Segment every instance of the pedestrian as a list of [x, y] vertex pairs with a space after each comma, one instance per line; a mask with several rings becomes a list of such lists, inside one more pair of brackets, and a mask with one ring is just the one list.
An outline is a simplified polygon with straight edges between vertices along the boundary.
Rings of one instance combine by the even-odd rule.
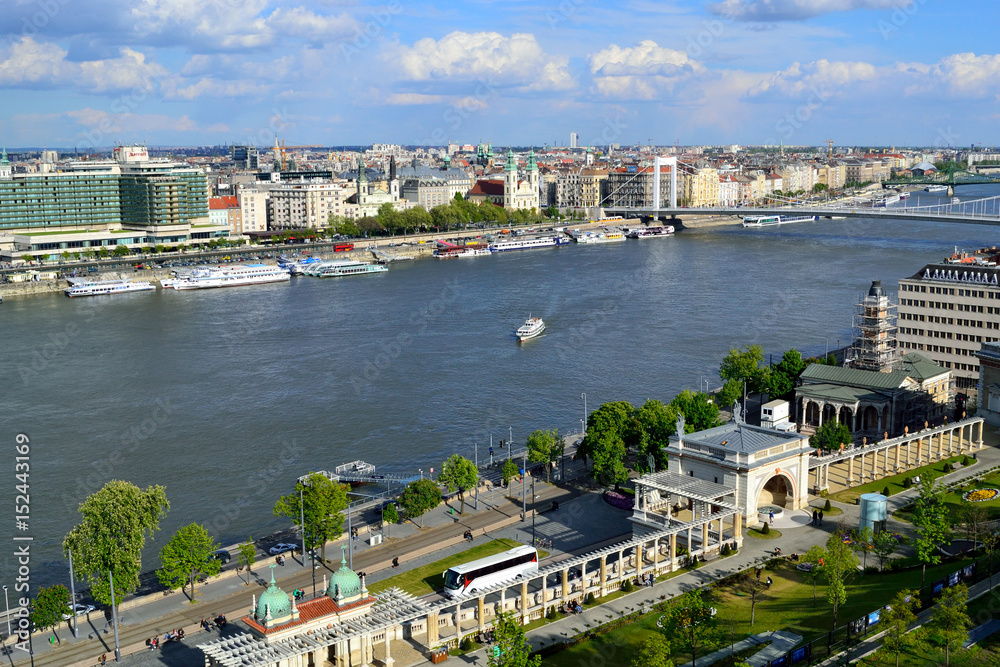
[[823, 517], [824, 515], [823, 510], [819, 510], [818, 517], [820, 527], [823, 523]]
[[489, 454], [491, 458], [493, 457], [494, 453], [493, 447], [494, 446], [490, 445], [489, 450]]
[[815, 526], [817, 525], [818, 517], [818, 513], [816, 509], [813, 509], [812, 514], [812, 525]]
[[394, 568], [398, 568], [399, 564], [399, 558], [395, 556], [392, 560], [392, 567]]
[[149, 637], [145, 641], [146, 646], [151, 650], [153, 650], [153, 646], [152, 641]]
[[769, 523], [773, 525], [774, 515], [773, 511], [769, 511]]
[[204, 618], [201, 621], [201, 625], [206, 632], [210, 632], [211, 630], [211, 626], [208, 621]]
[[279, 565], [283, 567], [285, 564], [285, 557], [282, 555], [280, 555], [279, 558]]
[[106, 665], [107, 659], [107, 658], [106, 654], [102, 654], [100, 661], [100, 664], [102, 667]]

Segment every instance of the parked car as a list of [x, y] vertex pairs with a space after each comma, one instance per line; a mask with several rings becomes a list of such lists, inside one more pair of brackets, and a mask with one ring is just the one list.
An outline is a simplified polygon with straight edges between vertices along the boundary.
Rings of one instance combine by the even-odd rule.
[[[96, 609], [94, 605], [86, 605], [77, 603], [75, 606], [75, 615], [79, 617], [80, 616], [85, 616]], [[69, 613], [64, 613], [61, 617], [65, 620], [69, 620], [73, 616]]]
[[220, 561], [221, 564], [224, 565], [228, 564], [232, 559], [231, 553], [224, 549], [217, 549], [211, 556], [211, 558]]
[[269, 549], [269, 553], [272, 555], [276, 555], [288, 552], [292, 552], [298, 548], [298, 545], [287, 543], [278, 543]]

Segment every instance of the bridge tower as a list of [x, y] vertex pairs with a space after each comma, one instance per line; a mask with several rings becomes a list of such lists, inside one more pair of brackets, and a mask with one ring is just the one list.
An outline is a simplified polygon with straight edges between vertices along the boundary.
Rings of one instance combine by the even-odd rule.
[[675, 209], [677, 205], [677, 172], [678, 166], [676, 157], [667, 157], [655, 156], [653, 168], [653, 200], [654, 218], [658, 218], [658, 212], [661, 206], [660, 183], [661, 174], [660, 169], [661, 164], [666, 165], [670, 167], [670, 208]]
[[854, 319], [854, 340], [844, 364], [859, 369], [881, 372], [890, 372], [901, 369], [901, 358], [897, 345], [897, 305], [883, 289], [880, 280], [874, 280], [867, 294], [861, 297], [856, 305]]

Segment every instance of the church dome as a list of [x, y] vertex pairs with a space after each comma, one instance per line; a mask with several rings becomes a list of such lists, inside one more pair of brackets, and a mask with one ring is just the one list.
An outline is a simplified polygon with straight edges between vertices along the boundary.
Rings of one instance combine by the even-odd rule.
[[339, 596], [344, 599], [360, 597], [361, 591], [361, 582], [359, 576], [346, 565], [346, 558], [342, 556], [341, 567], [335, 572], [331, 576], [326, 593], [332, 599], [336, 599], [339, 591]]
[[885, 296], [882, 285], [880, 280], [874, 280], [871, 286], [869, 291], [868, 296], [873, 297], [881, 297]]
[[258, 620], [263, 620], [269, 611], [272, 619], [277, 619], [290, 615], [291, 611], [291, 602], [290, 598], [276, 583], [274, 577], [272, 568], [272, 578], [269, 586], [263, 594], [259, 597], [256, 612], [256, 616]]

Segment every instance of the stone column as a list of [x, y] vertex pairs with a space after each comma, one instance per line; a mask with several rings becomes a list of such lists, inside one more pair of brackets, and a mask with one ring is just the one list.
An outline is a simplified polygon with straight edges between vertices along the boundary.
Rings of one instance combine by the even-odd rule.
[[456, 635], [456, 639], [459, 645], [460, 645], [462, 639], [461, 616], [461, 602], [457, 602], [455, 609], [455, 619]]
[[897, 473], [900, 468], [900, 456], [901, 444], [897, 443], [895, 447], [895, 461], [894, 466]]
[[[430, 612], [427, 616], [427, 644], [428, 648], [432, 648], [439, 642], [438, 621], [438, 612]], [[350, 652], [350, 647], [348, 642], [348, 655]]]
[[865, 470], [865, 453], [860, 454], [860, 478], [862, 483], [864, 483], [865, 475], [866, 475]]
[[636, 576], [641, 579], [644, 570], [645, 544], [644, 542], [640, 542], [637, 549], [636, 564]]
[[562, 577], [561, 576], [562, 590], [561, 601], [564, 605], [567, 600], [569, 595], [568, 572], [569, 572], [568, 568], [564, 568], [561, 573]]
[[687, 529], [687, 548], [689, 556], [692, 552], [693, 545], [692, 534], [692, 528], [690, 525]]
[[361, 667], [370, 667], [371, 660], [369, 656], [369, 651], [371, 642], [371, 638], [370, 634], [366, 634], [359, 637], [361, 660]]
[[521, 607], [522, 625], [526, 625], [528, 622], [528, 594], [527, 587], [528, 583], [526, 580], [521, 582]]
[[618, 588], [620, 589], [625, 576], [626, 562], [624, 555], [624, 550], [620, 550], [618, 553]]
[[702, 522], [702, 553], [706, 555], [708, 547], [709, 531], [709, 522]]
[[660, 538], [656, 538], [654, 542], [654, 546], [653, 567], [654, 574], [659, 575], [660, 549]]
[[848, 459], [848, 484], [853, 483], [853, 478], [854, 458], [855, 458], [852, 454]]
[[391, 657], [390, 648], [390, 628], [387, 628], [385, 633], [384, 640], [384, 650], [385, 654], [384, 663], [385, 667], [390, 667], [394, 664], [395, 660]]
[[479, 632], [484, 632], [486, 627], [485, 618], [485, 595], [480, 595], [477, 600], [477, 604], [478, 628]]
[[676, 533], [671, 533], [669, 536], [669, 559], [670, 567], [669, 571], [671, 572], [675, 571], [676, 567], [676, 540], [677, 536]]
[[547, 576], [542, 577], [541, 597], [542, 611], [542, 615], [544, 619], [547, 608], [548, 601], [547, 598]]
[[599, 586], [599, 590], [598, 597], [604, 597], [605, 584], [607, 580], [607, 568], [606, 555], [602, 555], [600, 559]]

